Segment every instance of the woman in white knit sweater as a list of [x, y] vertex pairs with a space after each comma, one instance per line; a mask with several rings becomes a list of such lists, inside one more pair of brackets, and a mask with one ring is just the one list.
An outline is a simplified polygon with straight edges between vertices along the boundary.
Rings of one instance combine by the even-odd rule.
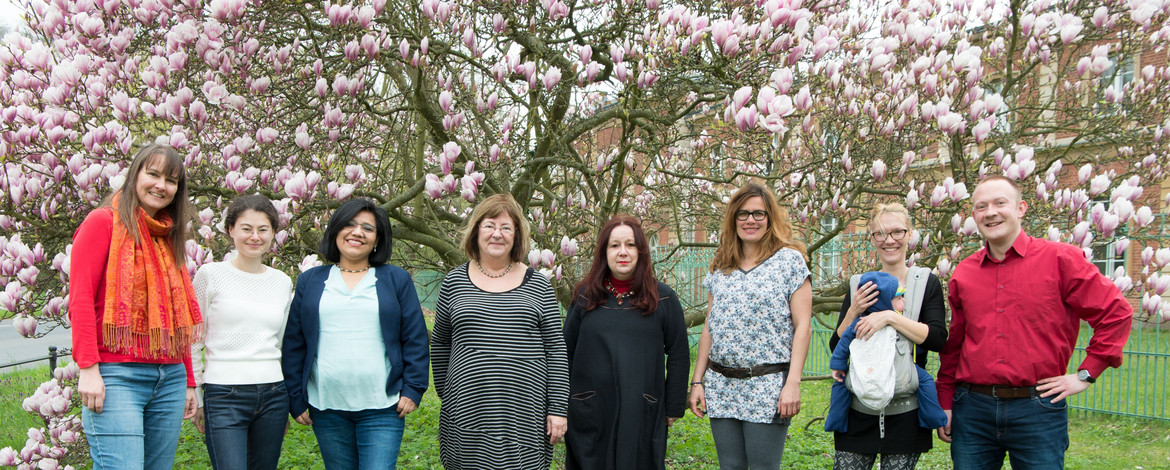
[[291, 298], [291, 280], [286, 274], [263, 264], [263, 257], [270, 251], [279, 218], [271, 202], [263, 196], [252, 195], [236, 198], [228, 208], [224, 223], [237, 251], [233, 260], [206, 264], [200, 268], [193, 280], [196, 296], [205, 320], [205, 342], [195, 344], [191, 350], [196, 383], [202, 387], [200, 406], [193, 420], [197, 428], [204, 433], [211, 463], [216, 470], [233, 469], [276, 469], [289, 413], [289, 403], [281, 368], [281, 345]]

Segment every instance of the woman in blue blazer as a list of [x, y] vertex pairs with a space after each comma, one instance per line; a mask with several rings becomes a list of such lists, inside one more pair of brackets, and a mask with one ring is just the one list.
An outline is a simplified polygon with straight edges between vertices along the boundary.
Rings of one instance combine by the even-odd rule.
[[428, 385], [429, 358], [427, 330], [411, 276], [404, 269], [387, 264], [393, 237], [386, 212], [368, 199], [353, 199], [341, 205], [331, 217], [319, 247], [322, 257], [333, 264], [311, 268], [298, 277], [283, 342], [282, 366], [290, 401], [290, 412], [298, 423], [312, 426], [327, 469], [394, 469], [404, 428], [404, 417], [416, 409]]

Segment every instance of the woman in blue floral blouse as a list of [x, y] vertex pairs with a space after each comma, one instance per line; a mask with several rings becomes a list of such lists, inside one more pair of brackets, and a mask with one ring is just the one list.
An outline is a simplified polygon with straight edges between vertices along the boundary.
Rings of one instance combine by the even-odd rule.
[[704, 284], [709, 291], [707, 320], [702, 331], [689, 399], [690, 409], [699, 417], [708, 415], [721, 469], [779, 469], [790, 419], [800, 411], [800, 379], [809, 346], [811, 331], [812, 293], [804, 245], [794, 239], [792, 225], [769, 188], [753, 182], [737, 191], [730, 202], [721, 225], [720, 244]]

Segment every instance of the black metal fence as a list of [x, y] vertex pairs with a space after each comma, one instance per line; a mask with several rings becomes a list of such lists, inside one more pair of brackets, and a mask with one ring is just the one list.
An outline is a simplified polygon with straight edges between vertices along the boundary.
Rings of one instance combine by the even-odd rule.
[[5, 364], [0, 364], [0, 370], [21, 365], [34, 363], [47, 360], [49, 361], [49, 378], [53, 378], [53, 372], [57, 367], [57, 362], [59, 357], [68, 356], [70, 352], [61, 353], [57, 346], [48, 346], [48, 355]]

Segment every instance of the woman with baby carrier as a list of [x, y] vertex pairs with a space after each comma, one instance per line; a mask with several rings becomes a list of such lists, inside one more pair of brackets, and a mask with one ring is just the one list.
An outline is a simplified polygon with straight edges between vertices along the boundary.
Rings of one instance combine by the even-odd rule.
[[[880, 271], [894, 276], [905, 293], [905, 315], [892, 310], [869, 313], [859, 320], [859, 316], [877, 302], [879, 291], [873, 283], [863, 283], [845, 297], [836, 330], [830, 341], [830, 350], [835, 348], [842, 334], [856, 321], [856, 339], [866, 340], [883, 327], [890, 326], [915, 345], [914, 363], [925, 369], [928, 351], [940, 352], [947, 339], [943, 290], [939, 279], [926, 268], [908, 268], [906, 245], [913, 229], [908, 212], [902, 204], [877, 204], [868, 223], [870, 239], [876, 249], [881, 266]], [[921, 454], [931, 450], [933, 430], [919, 426], [919, 413], [913, 391], [904, 396], [895, 396], [884, 410], [869, 409], [855, 397], [848, 411], [846, 432], [834, 432], [835, 452], [834, 470], [871, 469], [880, 454], [882, 470], [915, 468]]]

